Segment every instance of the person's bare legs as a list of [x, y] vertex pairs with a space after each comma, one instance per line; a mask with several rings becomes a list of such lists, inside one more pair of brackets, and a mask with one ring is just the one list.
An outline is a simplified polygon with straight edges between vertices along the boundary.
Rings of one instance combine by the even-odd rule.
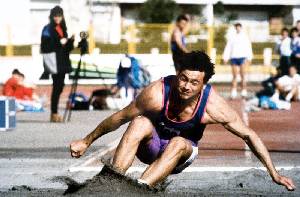
[[246, 97], [247, 95], [247, 87], [246, 76], [247, 62], [246, 62], [240, 66], [240, 70], [241, 82], [242, 93], [241, 93], [243, 97]]
[[231, 98], [236, 98], [237, 94], [237, 76], [239, 71], [239, 67], [236, 65], [231, 65], [232, 71], [232, 83], [231, 94]]
[[187, 140], [181, 137], [175, 137], [170, 140], [170, 141], [165, 150], [160, 157], [149, 166], [148, 167], [143, 174], [142, 173], [141, 180], [142, 180], [149, 185], [152, 186], [161, 181], [165, 179], [174, 169], [178, 164], [183, 163], [189, 158], [193, 151], [191, 143]]
[[138, 147], [142, 140], [148, 139], [151, 140], [152, 136], [152, 131], [154, 127], [153, 126], [151, 122], [148, 118], [141, 116], [139, 116], [134, 119], [129, 125], [120, 142], [116, 150], [113, 160], [113, 167], [121, 173], [125, 174], [125, 173], [130, 166], [131, 166], [137, 151]]
[[298, 86], [294, 86], [292, 89], [292, 91], [291, 89], [287, 95], [286, 94], [285, 100], [289, 102], [293, 99], [297, 101], [298, 99]]

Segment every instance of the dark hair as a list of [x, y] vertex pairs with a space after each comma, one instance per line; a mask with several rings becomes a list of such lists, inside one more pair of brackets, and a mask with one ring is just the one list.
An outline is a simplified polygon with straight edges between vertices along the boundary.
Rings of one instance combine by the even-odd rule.
[[286, 32], [288, 32], [289, 34], [289, 32], [288, 28], [284, 27], [283, 29], [282, 27], [281, 33]]
[[13, 75], [22, 75], [22, 74], [18, 69], [14, 69], [12, 72]]
[[298, 29], [295, 27], [294, 27], [290, 29], [290, 37], [292, 37], [292, 33], [294, 32], [298, 32]]
[[300, 23], [300, 20], [297, 20], [296, 23]]
[[50, 19], [50, 24], [53, 26], [55, 26], [55, 23], [53, 18], [56, 16], [62, 16], [62, 20], [60, 24], [64, 32], [65, 35], [67, 31], [67, 29], [64, 16], [63, 11], [63, 10], [60, 6], [56, 6], [50, 10], [49, 21]]
[[240, 26], [238, 27], [242, 27], [242, 24], [240, 23], [235, 23], [234, 26], [236, 27]]
[[211, 77], [215, 74], [214, 67], [214, 63], [212, 63], [210, 58], [205, 52], [201, 51], [191, 51], [193, 52], [183, 54], [179, 60], [178, 63], [180, 66], [179, 72], [186, 70], [200, 71], [205, 73], [204, 79], [204, 83], [207, 83]]
[[176, 22], [180, 22], [182, 20], [189, 21], [188, 17], [187, 16], [182, 14], [183, 15], [179, 15], [176, 20]]

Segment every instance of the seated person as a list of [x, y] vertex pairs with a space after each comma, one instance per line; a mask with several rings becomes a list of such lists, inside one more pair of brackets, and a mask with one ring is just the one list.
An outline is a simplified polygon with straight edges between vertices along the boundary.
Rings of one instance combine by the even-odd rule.
[[300, 76], [298, 73], [297, 75], [297, 70], [295, 66], [291, 66], [289, 69], [289, 74], [281, 77], [275, 82], [276, 86], [275, 94], [271, 97], [274, 99], [279, 99], [279, 96], [281, 96], [287, 101], [291, 101], [292, 99], [296, 101], [300, 100], [300, 90], [299, 92], [300, 84]]
[[34, 93], [34, 89], [37, 88], [33, 85], [25, 84], [24, 79], [25, 77], [23, 73], [21, 73], [18, 69], [14, 69], [12, 73], [12, 75], [5, 83], [3, 89], [3, 95], [6, 96], [15, 97], [16, 99], [17, 107], [18, 111], [42, 111], [43, 109], [41, 99]]

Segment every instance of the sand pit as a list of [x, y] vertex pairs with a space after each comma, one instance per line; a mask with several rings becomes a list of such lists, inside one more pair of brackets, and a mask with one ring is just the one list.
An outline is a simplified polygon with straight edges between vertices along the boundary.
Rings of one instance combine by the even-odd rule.
[[[5, 192], [0, 192], [0, 196], [120, 196], [124, 197], [129, 196], [300, 196], [299, 189], [292, 192], [287, 191], [284, 187], [274, 184], [266, 171], [254, 169], [236, 172], [218, 172], [184, 173], [172, 176], [167, 181], [172, 181], [170, 185], [162, 184], [155, 188], [150, 188], [142, 185], [138, 185], [134, 179], [121, 175], [113, 171], [109, 168], [104, 168], [101, 172], [92, 178], [83, 183], [78, 183], [67, 177], [55, 177], [52, 181], [62, 181], [69, 186], [67, 190], [42, 189], [36, 189], [24, 186], [15, 187], [9, 191]], [[296, 185], [300, 186], [300, 169], [296, 168], [286, 171], [279, 171], [284, 175], [292, 177]]]
[[64, 180], [68, 185], [68, 189], [63, 193], [66, 195], [90, 195], [101, 194], [101, 196], [105, 195], [109, 196], [113, 195], [136, 196], [149, 195], [153, 195], [157, 196], [163, 194], [166, 187], [164, 184], [160, 184], [154, 188], [150, 188], [149, 186], [140, 184], [134, 179], [125, 176], [120, 174], [115, 171], [109, 166], [105, 165], [99, 174], [96, 175], [92, 178], [81, 184], [69, 180], [68, 178]]

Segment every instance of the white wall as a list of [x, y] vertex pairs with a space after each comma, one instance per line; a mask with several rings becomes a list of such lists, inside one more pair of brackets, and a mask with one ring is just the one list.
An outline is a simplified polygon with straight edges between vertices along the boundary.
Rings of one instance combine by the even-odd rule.
[[11, 39], [10, 41], [14, 44], [20, 45], [23, 44], [30, 44], [32, 38], [30, 32], [31, 34], [30, 12], [30, 0], [8, 0], [10, 1], [5, 1], [5, 3], [1, 2], [0, 11], [0, 45], [4, 45], [8, 44], [9, 41], [8, 36], [8, 28], [10, 29], [11, 35]]
[[[292, 9], [293, 23], [294, 24], [298, 21], [296, 20], [300, 20], [300, 5], [297, 5], [299, 6], [296, 6]], [[298, 3], [300, 4], [300, 2]]]
[[92, 8], [93, 12], [93, 21], [96, 41], [100, 41], [102, 42], [116, 44], [120, 43], [121, 35], [121, 12], [120, 8], [118, 4], [105, 4], [103, 5], [99, 5], [95, 6]]

